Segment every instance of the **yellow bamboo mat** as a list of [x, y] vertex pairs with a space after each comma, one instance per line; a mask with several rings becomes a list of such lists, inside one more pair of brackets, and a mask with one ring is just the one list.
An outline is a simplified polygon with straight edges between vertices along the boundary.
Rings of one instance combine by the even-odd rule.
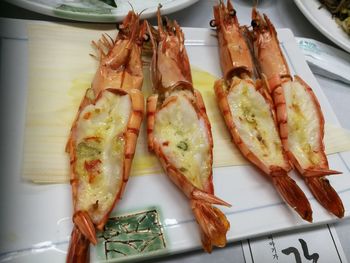
[[[115, 29], [109, 25], [90, 26], [85, 28], [80, 26], [30, 23], [28, 27], [29, 43], [29, 83], [25, 130], [25, 138], [23, 168], [23, 178], [38, 183], [63, 183], [69, 181], [69, 164], [68, 157], [64, 150], [71, 125], [84, 92], [89, 87], [97, 66], [96, 61], [88, 54], [93, 52], [90, 42], [99, 38], [102, 32], [106, 32], [114, 37]], [[192, 69], [194, 85], [202, 94], [206, 105], [209, 118], [211, 122], [214, 141], [214, 167], [248, 164], [233, 144], [217, 107], [213, 90], [213, 84], [216, 77], [197, 68]], [[152, 154], [148, 153], [146, 140], [145, 121], [140, 133], [132, 170], [132, 176], [157, 173], [161, 173], [161, 168], [156, 158]], [[327, 124], [325, 140], [327, 154], [350, 150], [350, 132]], [[150, 93], [150, 87], [148, 68], [144, 68], [145, 78], [143, 89], [145, 99]]]

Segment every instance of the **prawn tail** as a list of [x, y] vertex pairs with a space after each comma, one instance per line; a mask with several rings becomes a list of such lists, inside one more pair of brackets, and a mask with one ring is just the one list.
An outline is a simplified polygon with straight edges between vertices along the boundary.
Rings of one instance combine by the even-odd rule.
[[66, 263], [85, 263], [90, 261], [90, 243], [89, 239], [84, 236], [78, 228], [77, 226], [74, 226], [71, 236], [68, 253], [67, 254]]
[[309, 202], [303, 191], [299, 187], [294, 180], [287, 176], [276, 176], [272, 178], [272, 180], [274, 185], [284, 200], [306, 221], [312, 222], [312, 210]]
[[329, 182], [329, 180], [323, 177], [309, 177], [304, 179], [309, 188], [313, 194], [314, 196], [322, 206], [339, 218], [345, 217], [344, 216], [344, 207], [342, 202], [338, 194], [334, 189]]
[[220, 247], [224, 247], [227, 241], [226, 234], [230, 227], [230, 224], [223, 212], [221, 211], [210, 203], [201, 200], [191, 199], [191, 206], [197, 222], [199, 224], [201, 231], [201, 238], [203, 247], [206, 252], [211, 253], [213, 246]]

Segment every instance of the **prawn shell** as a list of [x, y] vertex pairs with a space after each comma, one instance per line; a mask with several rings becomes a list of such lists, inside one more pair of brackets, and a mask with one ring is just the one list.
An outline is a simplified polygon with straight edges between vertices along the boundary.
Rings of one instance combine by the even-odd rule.
[[251, 76], [253, 75], [253, 66], [252, 59], [249, 48], [247, 44], [243, 33], [241, 29], [236, 15], [232, 16], [228, 14], [234, 10], [231, 1], [227, 1], [227, 5], [226, 7], [222, 1], [217, 5], [213, 7], [215, 23], [217, 30], [218, 40], [220, 48], [219, 49], [220, 62], [224, 77], [225, 81], [229, 81], [233, 76], [244, 72]]

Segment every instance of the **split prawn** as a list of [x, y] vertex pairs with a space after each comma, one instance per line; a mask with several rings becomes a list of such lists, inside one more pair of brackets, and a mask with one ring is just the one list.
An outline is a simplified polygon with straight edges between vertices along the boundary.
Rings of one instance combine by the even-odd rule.
[[213, 195], [214, 189], [212, 180], [213, 142], [210, 125], [203, 100], [200, 93], [193, 86], [189, 61], [184, 44], [184, 34], [177, 23], [166, 18], [162, 19], [158, 9], [158, 29], [149, 28], [153, 49], [153, 55], [151, 65], [151, 72], [154, 94], [147, 99], [147, 125], [149, 150], [155, 153], [167, 175], [189, 199], [196, 220], [200, 227], [202, 244], [205, 251], [212, 252], [212, 246], [222, 247], [226, 245], [226, 234], [230, 225], [224, 214], [212, 204], [230, 206], [229, 204]]
[[221, 66], [224, 75], [222, 79], [216, 81], [214, 87], [218, 105], [234, 142], [241, 152], [244, 157], [246, 158], [269, 177], [277, 190], [284, 200], [304, 219], [308, 221], [312, 221], [312, 211], [309, 203], [305, 195], [295, 182], [287, 175], [291, 168], [280, 139], [277, 126], [271, 98], [266, 91], [266, 80], [256, 79], [256, 72], [253, 59], [247, 40], [247, 34], [240, 26], [234, 9], [232, 3], [228, 0], [226, 7], [222, 0], [214, 8], [214, 19], [210, 24], [216, 28], [219, 44], [219, 50]]
[[70, 158], [70, 173], [74, 208], [73, 221], [74, 225], [67, 257], [67, 262], [89, 262], [89, 243], [97, 244], [95, 229], [102, 230], [111, 212], [123, 193], [129, 177], [132, 159], [135, 151], [136, 143], [144, 111], [144, 99], [141, 90], [143, 78], [141, 55], [142, 43], [146, 28], [146, 23], [140, 24], [138, 15], [130, 11], [124, 20], [119, 26], [119, 31], [115, 40], [103, 35], [99, 41], [93, 43], [99, 53], [99, 66], [91, 86], [86, 92], [72, 126], [66, 149]]
[[317, 200], [330, 212], [340, 218], [344, 216], [344, 208], [341, 199], [325, 177], [326, 175], [339, 174], [340, 172], [329, 169], [323, 141], [324, 133], [324, 119], [319, 102], [311, 88], [298, 76], [292, 77], [284, 56], [280, 48], [276, 30], [268, 17], [264, 14], [263, 16], [253, 7], [252, 15], [252, 19], [254, 50], [262, 74], [266, 76], [269, 86], [269, 90], [274, 102], [279, 127], [279, 131], [283, 146], [289, 158], [293, 165], [298, 171]]

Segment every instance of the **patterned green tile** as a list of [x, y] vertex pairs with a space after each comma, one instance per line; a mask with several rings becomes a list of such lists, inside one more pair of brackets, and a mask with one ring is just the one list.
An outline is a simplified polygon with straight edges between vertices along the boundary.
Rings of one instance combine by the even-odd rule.
[[118, 217], [109, 218], [104, 228], [104, 231], [99, 233], [98, 236], [97, 255], [99, 259], [109, 260], [110, 259], [115, 259], [127, 256], [131, 256], [140, 255], [165, 249], [166, 245], [162, 227], [160, 223], [158, 211], [155, 209]]

